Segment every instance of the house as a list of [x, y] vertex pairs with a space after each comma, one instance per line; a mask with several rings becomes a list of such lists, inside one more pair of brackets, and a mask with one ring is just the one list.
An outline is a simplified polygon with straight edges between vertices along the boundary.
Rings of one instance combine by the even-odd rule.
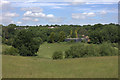
[[47, 27], [50, 29], [56, 28], [58, 27]]
[[66, 42], [71, 41], [80, 42], [85, 41], [86, 42], [90, 42], [90, 40], [88, 36], [83, 35], [83, 37], [81, 38], [66, 38], [65, 40]]
[[65, 40], [66, 42], [70, 41], [81, 42], [83, 40], [80, 38], [66, 38]]

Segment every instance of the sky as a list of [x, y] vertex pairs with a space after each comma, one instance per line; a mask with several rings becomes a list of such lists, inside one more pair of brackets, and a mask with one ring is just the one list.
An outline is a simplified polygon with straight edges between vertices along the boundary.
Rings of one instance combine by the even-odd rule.
[[80, 25], [95, 24], [100, 23], [105, 24], [114, 23], [118, 23], [118, 1], [116, 0], [106, 0], [102, 1], [91, 0], [91, 2], [87, 0], [80, 0], [68, 1], [66, 0], [62, 1], [58, 1], [52, 0], [54, 1], [32, 0], [21, 0], [23, 1], [17, 0], [12, 1], [8, 0], [1, 0], [0, 3], [0, 24], [7, 25], [13, 23], [11, 24], [22, 25], [43, 25], [50, 24], [48, 25], [55, 24], [68, 24]]

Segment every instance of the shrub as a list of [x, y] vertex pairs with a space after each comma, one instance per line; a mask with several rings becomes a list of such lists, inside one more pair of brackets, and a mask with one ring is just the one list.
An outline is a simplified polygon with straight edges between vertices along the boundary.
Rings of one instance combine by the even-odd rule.
[[100, 55], [103, 56], [108, 56], [117, 55], [118, 53], [118, 49], [117, 49], [113, 47], [112, 47], [110, 43], [104, 43], [100, 45]]
[[63, 59], [63, 55], [62, 51], [58, 51], [54, 52], [54, 53], [52, 57], [54, 60], [57, 59]]
[[12, 56], [20, 55], [18, 53], [18, 49], [17, 49], [13, 47], [9, 47], [11, 48], [7, 48], [3, 53], [3, 54], [8, 55], [14, 55]]
[[55, 33], [53, 32], [51, 32], [50, 36], [49, 34], [48, 42], [50, 43], [54, 43], [55, 41]]
[[82, 57], [86, 54], [84, 46], [84, 44], [80, 44], [80, 45], [70, 47], [70, 49], [66, 51], [65, 52], [65, 58], [77, 58]]
[[87, 50], [88, 56], [100, 56], [99, 51], [99, 46], [94, 44], [90, 44], [89, 46], [88, 44], [88, 52]]
[[118, 48], [114, 47], [112, 47], [110, 43], [104, 43], [102, 44], [86, 44], [88, 45], [81, 44], [74, 46], [70, 47], [70, 49], [66, 51], [65, 52], [65, 58], [78, 58], [82, 57], [97, 56], [109, 56], [118, 55]]
[[59, 42], [63, 42], [65, 39], [65, 33], [66, 32], [62, 31], [59, 33]]

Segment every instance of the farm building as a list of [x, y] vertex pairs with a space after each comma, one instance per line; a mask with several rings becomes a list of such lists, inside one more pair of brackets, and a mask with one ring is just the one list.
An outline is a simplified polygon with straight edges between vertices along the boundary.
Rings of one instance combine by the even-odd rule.
[[90, 42], [90, 40], [88, 36], [82, 35], [82, 38], [66, 38], [65, 41], [71, 41], [80, 42], [85, 41], [86, 42]]
[[65, 40], [66, 42], [70, 41], [81, 42], [82, 41], [89, 42], [89, 39], [87, 38], [66, 38]]
[[50, 29], [58, 28], [56, 26], [54, 27], [47, 27]]
[[66, 41], [70, 41], [81, 42], [83, 40], [79, 38], [68, 38], [64, 40]]

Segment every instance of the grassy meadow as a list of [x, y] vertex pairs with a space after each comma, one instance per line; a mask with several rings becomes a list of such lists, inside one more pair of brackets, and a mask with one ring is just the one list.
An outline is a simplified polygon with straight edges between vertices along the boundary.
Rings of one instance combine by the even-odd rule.
[[9, 56], [3, 55], [3, 74], [3, 78], [117, 78], [118, 72], [118, 60], [117, 62], [118, 57], [117, 56], [107, 57], [92, 57], [88, 58], [72, 59], [60, 60], [44, 59], [32, 57], [28, 57], [14, 56]]
[[[118, 76], [118, 58], [117, 56], [113, 56], [95, 57], [81, 58], [71, 59], [53, 60], [52, 61], [51, 57], [54, 51], [63, 51], [67, 49], [72, 45], [76, 45], [76, 43], [66, 44], [68, 43], [59, 43], [49, 44], [45, 43], [41, 45], [37, 54], [39, 55], [36, 57], [27, 57], [17, 56], [3, 55], [2, 57], [3, 61], [2, 70], [3, 73], [2, 74], [3, 78], [117, 78]], [[9, 46], [3, 45], [3, 51], [7, 48], [11, 47]]]

